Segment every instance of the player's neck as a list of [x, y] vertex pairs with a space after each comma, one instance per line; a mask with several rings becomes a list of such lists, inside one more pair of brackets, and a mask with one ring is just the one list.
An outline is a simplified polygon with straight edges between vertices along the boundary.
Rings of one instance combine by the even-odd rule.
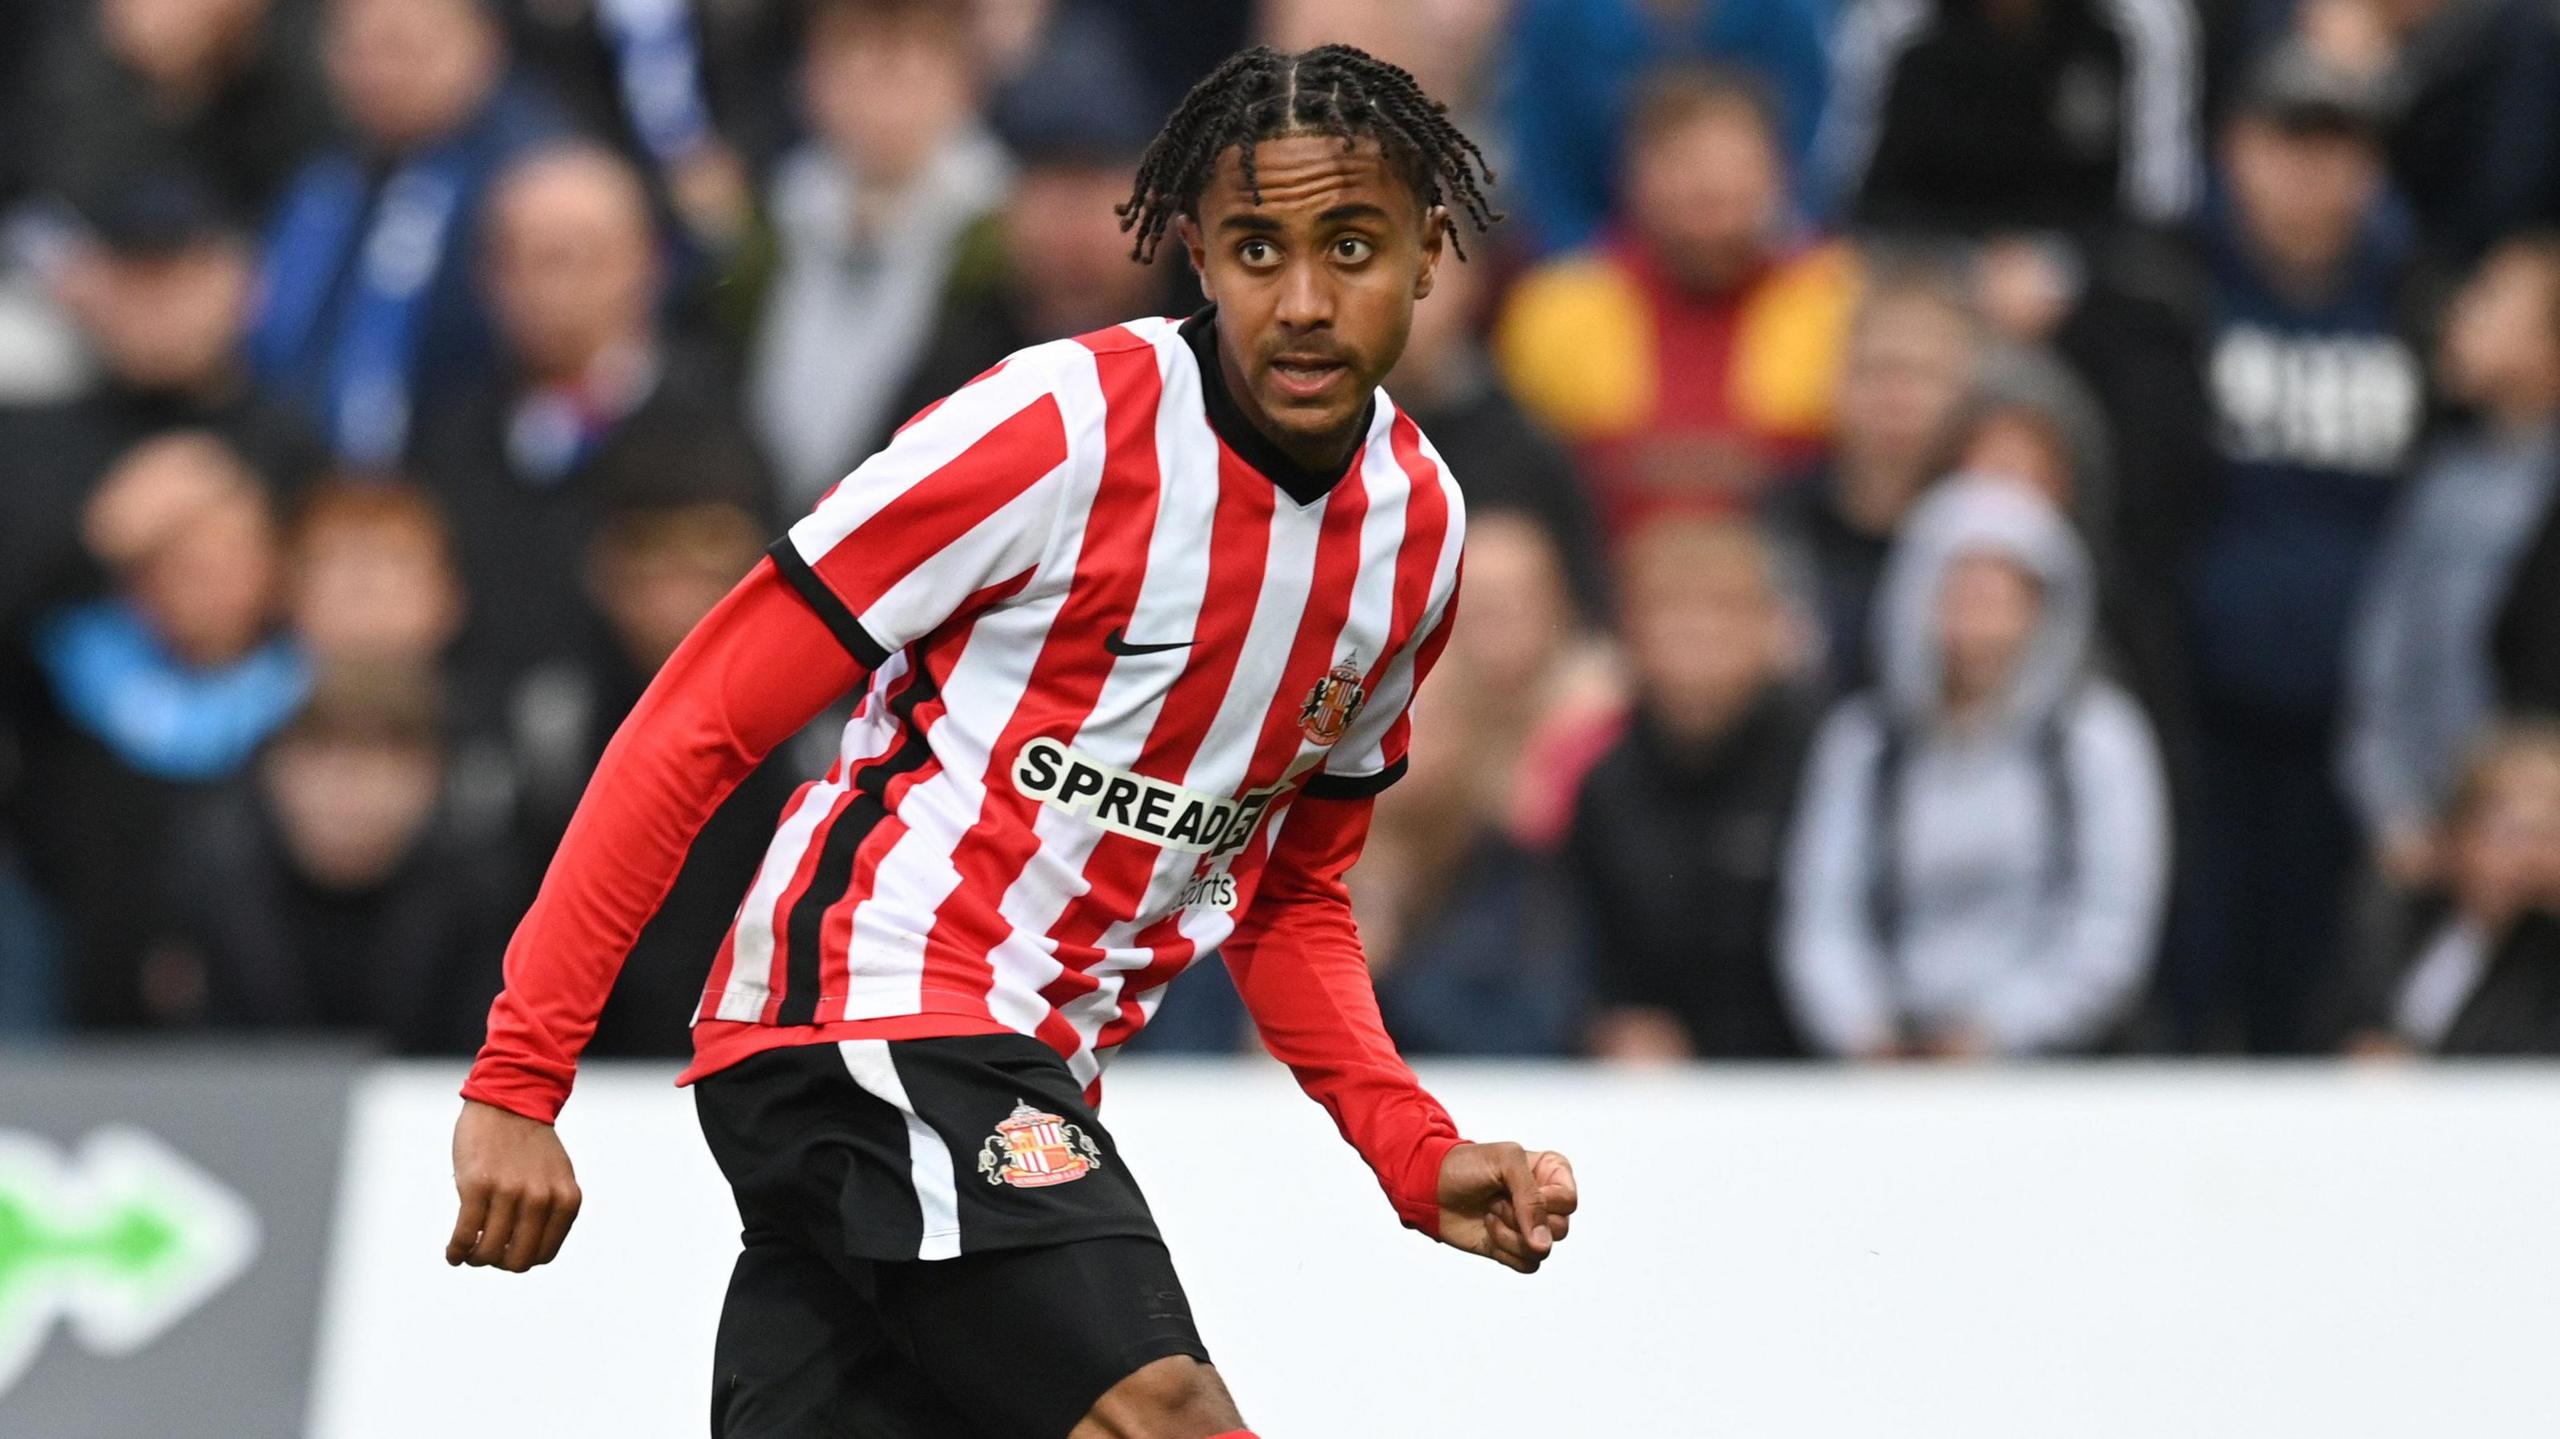
[[1214, 306], [1195, 313], [1180, 327], [1197, 360], [1208, 421], [1229, 449], [1304, 506], [1322, 497], [1347, 474], [1372, 423], [1376, 404], [1373, 393], [1354, 423], [1341, 434], [1313, 443], [1276, 431], [1254, 407], [1241, 377], [1233, 372], [1216, 337]]

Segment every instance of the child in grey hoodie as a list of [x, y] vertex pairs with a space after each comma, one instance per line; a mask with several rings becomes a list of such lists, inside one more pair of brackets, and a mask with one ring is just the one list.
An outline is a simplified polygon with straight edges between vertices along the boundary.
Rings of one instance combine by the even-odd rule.
[[1965, 476], [1942, 484], [1911, 514], [1889, 562], [1874, 621], [1880, 685], [1834, 709], [1816, 742], [1785, 874], [1779, 963], [1804, 1032], [1827, 1052], [1864, 1056], [2012, 1054], [2089, 1049], [2116, 1023], [2146, 977], [2162, 914], [2169, 855], [2167, 795], [2152, 727], [2135, 702], [2090, 664], [2096, 593], [2088, 557], [2069, 526], [2045, 501], [2010, 481]]

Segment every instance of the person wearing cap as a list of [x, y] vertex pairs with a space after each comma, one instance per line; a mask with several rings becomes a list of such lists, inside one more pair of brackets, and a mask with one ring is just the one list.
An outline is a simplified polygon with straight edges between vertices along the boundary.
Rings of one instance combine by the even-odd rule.
[[2251, 77], [2220, 137], [2218, 190], [2202, 231], [2205, 273], [2199, 354], [2205, 378], [2206, 459], [2183, 559], [2183, 623], [2197, 764], [2193, 859], [2167, 984], [2170, 1010], [2185, 1043], [2284, 1054], [2309, 1048], [2315, 996], [2335, 972], [2345, 883], [2358, 846], [2335, 767], [2351, 615], [2422, 428], [2426, 375], [2413, 337], [2419, 305], [2410, 238], [2389, 201], [2381, 140], [2382, 101], [2371, 85], [2296, 46], [2276, 50]]
[[135, 172], [67, 216], [39, 271], [56, 305], [71, 319], [95, 364], [94, 378], [61, 401], [0, 407], [0, 652], [35, 607], [94, 588], [96, 578], [77, 541], [79, 510], [116, 457], [153, 435], [176, 429], [210, 430], [247, 456], [262, 475], [288, 489], [314, 470], [320, 460], [316, 439], [289, 409], [254, 389], [239, 348], [255, 279], [250, 246], [209, 185], [183, 169], [157, 168]]
[[2543, 0], [2304, 0], [2287, 21], [2331, 62], [2367, 77], [2390, 97], [2386, 146], [2395, 183], [2419, 222], [2424, 243], [2437, 262], [2467, 267], [2501, 237], [2560, 218], [2560, 10]]

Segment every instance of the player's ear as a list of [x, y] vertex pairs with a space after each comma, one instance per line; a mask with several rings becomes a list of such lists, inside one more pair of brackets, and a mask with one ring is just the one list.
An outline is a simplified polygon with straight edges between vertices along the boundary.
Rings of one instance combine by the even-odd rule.
[[1451, 222], [1446, 207], [1434, 205], [1427, 208], [1424, 215], [1421, 242], [1421, 260], [1412, 295], [1417, 300], [1425, 298], [1432, 292], [1436, 279], [1436, 270], [1446, 247], [1444, 242]]
[[1183, 247], [1201, 287], [1204, 299], [1214, 301], [1214, 296], [1210, 291], [1206, 265], [1205, 241], [1200, 227], [1195, 217], [1187, 213], [1176, 215], [1174, 226], [1176, 235]]

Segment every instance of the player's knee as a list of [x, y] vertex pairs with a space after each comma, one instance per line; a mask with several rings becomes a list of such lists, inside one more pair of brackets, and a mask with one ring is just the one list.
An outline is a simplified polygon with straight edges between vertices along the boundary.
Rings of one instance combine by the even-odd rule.
[[1175, 1356], [1153, 1362], [1120, 1381], [1097, 1402], [1070, 1439], [1206, 1439], [1238, 1429], [1242, 1422], [1214, 1370], [1189, 1356]]

